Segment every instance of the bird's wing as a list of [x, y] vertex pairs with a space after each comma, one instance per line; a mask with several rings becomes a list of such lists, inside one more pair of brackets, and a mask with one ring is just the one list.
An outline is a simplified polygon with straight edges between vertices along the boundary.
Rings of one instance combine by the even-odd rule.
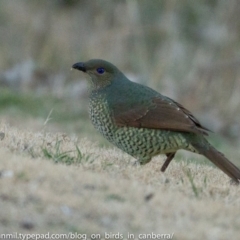
[[186, 109], [180, 104], [167, 97], [159, 97], [157, 96], [152, 98], [148, 104], [145, 104], [140, 102], [130, 106], [126, 108], [126, 103], [123, 104], [119, 103], [116, 107], [113, 112], [113, 117], [117, 125], [121, 127], [126, 126], [139, 128], [143, 128], [160, 129], [185, 132], [201, 133], [207, 135], [208, 129], [202, 126], [198, 120], [193, 116], [191, 112]]

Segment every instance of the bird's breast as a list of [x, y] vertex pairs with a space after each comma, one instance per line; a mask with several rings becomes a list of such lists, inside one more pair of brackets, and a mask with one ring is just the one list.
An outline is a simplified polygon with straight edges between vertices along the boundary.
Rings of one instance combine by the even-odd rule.
[[104, 95], [99, 95], [101, 96], [93, 96], [90, 98], [89, 105], [89, 115], [92, 122], [95, 128], [102, 134], [110, 141], [113, 140], [114, 136], [114, 132], [116, 131], [116, 125], [112, 119], [111, 114], [107, 100]]

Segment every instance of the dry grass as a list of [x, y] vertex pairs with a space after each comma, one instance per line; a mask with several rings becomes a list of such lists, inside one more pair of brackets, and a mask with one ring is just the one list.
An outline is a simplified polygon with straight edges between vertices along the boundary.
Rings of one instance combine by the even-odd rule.
[[[230, 185], [227, 177], [217, 169], [206, 165], [198, 165], [184, 161], [172, 163], [166, 173], [162, 174], [159, 170], [163, 159], [158, 157], [144, 167], [133, 166], [133, 159], [119, 150], [114, 148], [107, 149], [99, 148], [87, 139], [73, 139], [63, 134], [52, 134], [44, 132], [31, 132], [19, 130], [1, 123], [0, 131], [5, 133], [5, 137], [0, 142], [0, 223], [1, 233], [17, 232], [22, 233], [63, 233], [74, 232], [90, 234], [99, 232], [103, 237], [105, 232], [120, 233], [127, 237], [127, 233], [133, 233], [136, 237], [141, 233], [174, 233], [174, 239], [237, 239], [240, 233], [239, 225], [240, 223], [239, 212], [235, 210], [240, 207], [239, 192], [239, 187]], [[59, 155], [64, 153], [73, 160], [71, 165], [60, 163], [55, 165], [56, 155], [49, 160], [43, 150], [44, 149], [53, 154], [57, 152], [56, 142], [61, 142], [58, 151]], [[81, 152], [81, 158], [76, 148], [76, 144]]]

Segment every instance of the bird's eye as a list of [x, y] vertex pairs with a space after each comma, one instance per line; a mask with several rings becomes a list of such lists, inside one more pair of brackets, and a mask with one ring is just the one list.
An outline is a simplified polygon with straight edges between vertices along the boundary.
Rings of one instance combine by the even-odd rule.
[[103, 74], [105, 71], [105, 69], [101, 67], [99, 68], [97, 68], [97, 72], [100, 74]]

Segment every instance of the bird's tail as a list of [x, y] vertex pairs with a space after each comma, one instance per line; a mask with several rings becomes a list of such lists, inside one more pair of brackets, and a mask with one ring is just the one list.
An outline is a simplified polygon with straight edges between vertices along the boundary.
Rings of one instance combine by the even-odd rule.
[[212, 146], [208, 143], [208, 145], [207, 147], [197, 143], [192, 144], [192, 145], [198, 152], [198, 153], [203, 155], [207, 158], [214, 164], [219, 168], [232, 179], [235, 183], [239, 184], [240, 182], [240, 171], [238, 167], [237, 167], [225, 157], [222, 153], [218, 151]]

